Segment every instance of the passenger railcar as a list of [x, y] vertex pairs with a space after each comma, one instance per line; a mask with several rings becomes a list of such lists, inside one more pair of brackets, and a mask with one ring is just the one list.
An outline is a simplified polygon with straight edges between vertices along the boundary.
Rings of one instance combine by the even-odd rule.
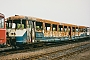
[[56, 22], [49, 20], [32, 17], [24, 16], [15, 15], [15, 16], [8, 17], [7, 20], [6, 26], [7, 28], [7, 38], [9, 38], [8, 42], [10, 43], [8, 44], [15, 45], [20, 46], [20, 45], [28, 43], [32, 43], [43, 42], [52, 42], [65, 41], [78, 39], [88, 37], [90, 37], [90, 28], [88, 27], [83, 26], [79, 26], [71, 24], [62, 23]]
[[5, 45], [6, 43], [6, 35], [5, 22], [5, 18], [4, 14], [0, 13], [0, 47]]

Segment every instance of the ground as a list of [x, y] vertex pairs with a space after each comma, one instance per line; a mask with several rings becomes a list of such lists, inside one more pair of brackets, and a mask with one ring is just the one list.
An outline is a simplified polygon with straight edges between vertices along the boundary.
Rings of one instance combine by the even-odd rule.
[[82, 53], [80, 53], [75, 55], [66, 59], [63, 60], [90, 60], [90, 50]]
[[[15, 59], [19, 60], [23, 58], [29, 57], [35, 55], [41, 55], [42, 54], [51, 52], [65, 49], [76, 46], [84, 44], [90, 43], [90, 41], [85, 41], [87, 42], [82, 42], [78, 43], [65, 45], [56, 47], [52, 47], [45, 49], [41, 49], [37, 51], [30, 52], [30, 51], [21, 53], [11, 54], [6, 56], [2, 56], [1, 55], [0, 60], [17, 60]], [[62, 60], [90, 60], [90, 50], [87, 51], [82, 53], [76, 54], [72, 56], [67, 58], [63, 58]]]

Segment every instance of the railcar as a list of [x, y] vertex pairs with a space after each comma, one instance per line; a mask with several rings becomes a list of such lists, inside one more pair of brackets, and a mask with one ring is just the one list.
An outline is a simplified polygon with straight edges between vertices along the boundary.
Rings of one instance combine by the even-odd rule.
[[88, 28], [84, 26], [80, 26], [71, 24], [64, 23], [52, 21], [50, 20], [42, 19], [34, 17], [22, 16], [16, 15], [14, 16], [8, 17], [7, 20], [6, 26], [7, 36], [8, 40], [9, 38], [8, 42], [10, 42], [7, 44], [10, 44], [14, 46], [20, 46], [24, 44], [28, 44], [40, 42], [56, 42], [65, 41], [78, 39], [88, 37], [90, 37], [90, 30], [89, 26]]
[[6, 46], [6, 33], [5, 22], [5, 18], [4, 14], [0, 13], [0, 47], [4, 46], [5, 44]]

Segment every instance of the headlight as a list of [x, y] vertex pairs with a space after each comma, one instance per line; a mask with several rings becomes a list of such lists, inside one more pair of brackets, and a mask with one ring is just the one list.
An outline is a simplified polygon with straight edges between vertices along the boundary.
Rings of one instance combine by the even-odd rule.
[[11, 35], [16, 35], [15, 31], [14, 33], [11, 33]]
[[13, 33], [10, 34], [13, 35]]
[[13, 34], [16, 35], [16, 33]]

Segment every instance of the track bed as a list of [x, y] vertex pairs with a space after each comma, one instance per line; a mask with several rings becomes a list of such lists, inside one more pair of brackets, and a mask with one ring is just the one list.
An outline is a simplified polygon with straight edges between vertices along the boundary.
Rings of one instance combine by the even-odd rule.
[[[63, 51], [75, 47], [75, 46], [81, 46], [81, 45], [88, 44], [90, 43], [90, 40], [87, 41], [79, 42], [78, 43], [73, 43], [73, 44], [72, 43], [70, 44], [68, 43], [68, 44], [64, 45], [61, 46], [61, 45], [54, 46], [52, 45], [52, 47], [48, 46], [48, 48], [35, 48], [36, 50], [32, 50], [32, 51], [30, 51], [31, 49], [29, 49], [27, 50], [26, 48], [25, 50], [19, 50], [18, 54], [17, 51], [15, 52], [15, 51], [11, 51], [11, 53], [14, 53], [14, 54], [9, 54], [10, 52], [9, 53], [7, 52], [7, 55], [4, 55], [3, 54], [0, 56], [0, 59], [3, 59], [4, 60], [4, 59], [24, 59], [24, 60], [29, 59], [30, 60], [30, 59], [38, 59], [40, 57], [36, 58], [36, 56], [43, 56], [43, 55], [46, 55], [52, 53], [52, 52], [56, 52], [56, 51]], [[39, 49], [37, 50], [37, 49]], [[17, 54], [16, 53], [17, 53]]]

